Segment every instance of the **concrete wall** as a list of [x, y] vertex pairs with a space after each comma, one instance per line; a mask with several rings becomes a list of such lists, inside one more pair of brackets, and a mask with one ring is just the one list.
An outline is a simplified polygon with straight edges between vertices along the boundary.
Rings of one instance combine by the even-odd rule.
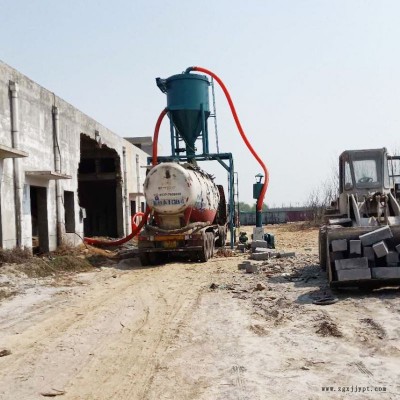
[[[126, 153], [126, 174], [121, 170], [122, 180], [126, 176], [128, 182], [122, 181], [122, 187], [127, 186], [127, 191], [123, 191], [121, 201], [125, 202], [124, 194], [129, 197], [133, 196], [143, 202], [142, 187], [145, 175], [145, 168], [139, 168], [139, 187], [137, 183], [137, 161], [140, 167], [147, 164], [147, 154], [100, 124], [60, 98], [4, 63], [0, 62], [0, 144], [12, 147], [10, 91], [10, 81], [16, 82], [19, 88], [18, 97], [19, 113], [20, 149], [28, 153], [28, 157], [19, 159], [23, 184], [22, 207], [22, 246], [32, 247], [32, 226], [30, 204], [30, 185], [47, 188], [48, 233], [50, 250], [55, 250], [57, 243], [56, 210], [56, 182], [52, 180], [27, 176], [26, 171], [55, 171], [54, 140], [54, 133], [52, 107], [57, 106], [59, 114], [59, 144], [61, 156], [61, 174], [71, 175], [71, 179], [60, 180], [61, 194], [65, 190], [75, 192], [75, 233], [64, 233], [62, 238], [76, 245], [82, 241], [76, 234], [83, 236], [83, 223], [79, 214], [78, 179], [77, 175], [80, 159], [80, 138], [82, 133], [95, 140], [95, 131], [99, 132], [103, 144], [117, 152], [121, 161], [121, 166], [123, 170], [123, 147]], [[0, 159], [0, 231], [0, 247], [11, 248], [17, 245], [16, 218], [13, 159], [9, 158]], [[130, 233], [130, 217], [124, 202], [123, 213], [123, 233]], [[60, 213], [64, 216], [64, 210]]]

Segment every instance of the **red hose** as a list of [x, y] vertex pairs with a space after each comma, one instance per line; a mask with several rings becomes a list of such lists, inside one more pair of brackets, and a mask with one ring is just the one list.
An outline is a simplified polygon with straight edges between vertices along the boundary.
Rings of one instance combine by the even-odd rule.
[[142, 212], [137, 212], [137, 214], [136, 212], [134, 216], [133, 214], [131, 221], [132, 231], [136, 230], [138, 226], [136, 223], [136, 219], [139, 217], [143, 218], [144, 217], [144, 213]]
[[91, 245], [112, 246], [117, 246], [125, 243], [130, 240], [136, 235], [138, 234], [146, 222], [150, 211], [150, 209], [147, 209], [140, 223], [132, 233], [125, 237], [121, 239], [109, 241], [107, 240], [102, 240], [94, 239], [86, 237], [84, 238], [84, 242]]
[[168, 110], [166, 107], [165, 109], [163, 109], [158, 118], [156, 124], [153, 139], [152, 158], [152, 164], [153, 166], [157, 165], [158, 145], [159, 130], [160, 130], [161, 123], [165, 115], [167, 114]]
[[240, 134], [247, 147], [263, 169], [265, 176], [265, 180], [259, 197], [257, 201], [257, 210], [262, 211], [263, 202], [267, 189], [269, 182], [269, 173], [267, 168], [250, 143], [247, 138], [242, 127], [239, 119], [234, 105], [230, 95], [226, 87], [220, 78], [216, 74], [209, 70], [198, 66], [195, 66], [187, 68], [186, 72], [193, 71], [197, 71], [205, 73], [213, 77], [218, 83], [222, 89], [226, 97], [230, 107], [233, 116]]
[[[126, 243], [139, 233], [142, 228], [146, 222], [149, 214], [150, 214], [150, 209], [151, 208], [147, 207], [145, 212], [139, 225], [134, 229], [132, 225], [132, 233], [125, 237], [121, 239], [111, 241], [94, 239], [86, 237], [84, 238], [84, 242], [91, 245], [110, 246], [117, 246]], [[165, 108], [158, 117], [155, 128], [153, 140], [152, 162], [153, 166], [157, 164], [157, 157], [158, 139], [161, 123], [164, 117], [167, 113], [167, 108]]]

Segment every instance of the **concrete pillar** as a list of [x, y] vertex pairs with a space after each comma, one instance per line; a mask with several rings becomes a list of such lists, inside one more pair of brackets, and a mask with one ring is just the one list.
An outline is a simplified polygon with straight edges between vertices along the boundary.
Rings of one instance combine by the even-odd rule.
[[[15, 208], [16, 238], [16, 243], [17, 247], [22, 247], [22, 209], [23, 187], [21, 167], [21, 160], [18, 158], [13, 158], [14, 182]], [[20, 144], [19, 111], [18, 94], [19, 90], [17, 82], [10, 81], [9, 83], [10, 97], [11, 95], [10, 103], [11, 125], [11, 131], [12, 145], [14, 149], [20, 149]]]
[[130, 208], [128, 192], [127, 171], [126, 149], [127, 148], [123, 147], [123, 165], [124, 187], [124, 198], [125, 220], [125, 234], [128, 235], [131, 231], [130, 212]]
[[[59, 143], [59, 115], [58, 108], [54, 105], [52, 109], [53, 123], [53, 142], [54, 156], [55, 172], [61, 173], [61, 151]], [[57, 245], [60, 246], [63, 240], [64, 227], [63, 218], [63, 206], [61, 184], [59, 180], [55, 180], [56, 198], [56, 214], [57, 222], [56, 220], [57, 234]]]

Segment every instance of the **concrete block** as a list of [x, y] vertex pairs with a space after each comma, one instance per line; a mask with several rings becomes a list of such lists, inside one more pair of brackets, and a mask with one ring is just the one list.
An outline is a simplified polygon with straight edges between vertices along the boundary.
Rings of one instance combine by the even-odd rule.
[[397, 246], [395, 247], [397, 252], [400, 253], [400, 244], [397, 244], [399, 245], [395, 245]]
[[342, 251], [347, 251], [347, 247], [348, 247], [346, 239], [340, 239], [336, 240], [333, 240], [331, 243], [332, 250], [333, 252]]
[[264, 228], [262, 227], [253, 227], [253, 240], [263, 240], [264, 238]]
[[363, 248], [363, 254], [368, 260], [373, 261], [375, 260], [375, 253], [372, 247], [368, 246]]
[[258, 271], [258, 266], [254, 264], [247, 264], [246, 267], [246, 273], [257, 273]]
[[377, 268], [373, 268], [371, 269], [372, 273], [372, 277], [376, 279], [385, 279], [396, 278], [400, 278], [400, 267], [381, 267]]
[[343, 252], [330, 252], [330, 260], [332, 261], [341, 260], [339, 259], [344, 259], [345, 257], [345, 256]]
[[251, 255], [251, 259], [256, 260], [267, 260], [271, 257], [270, 252], [263, 252], [259, 253], [252, 253]]
[[262, 240], [253, 240], [251, 244], [251, 246], [253, 249], [256, 248], [268, 248], [268, 243], [266, 241]]
[[389, 252], [386, 256], [386, 263], [389, 264], [397, 264], [399, 261], [399, 254], [397, 252], [393, 251], [389, 251]]
[[361, 240], [351, 240], [349, 241], [350, 245], [350, 254], [357, 254], [361, 255], [362, 253], [361, 244]]
[[273, 252], [273, 250], [262, 247], [259, 247], [252, 249], [252, 252], [255, 253], [259, 253], [264, 252], [269, 253]]
[[389, 226], [385, 226], [383, 227], [375, 230], [362, 235], [358, 238], [361, 240], [363, 246], [369, 246], [376, 243], [393, 237], [392, 231], [391, 230]]
[[351, 281], [356, 280], [371, 279], [371, 270], [368, 268], [362, 268], [358, 269], [346, 269], [337, 271], [338, 280], [341, 281]]
[[335, 267], [336, 271], [355, 269], [368, 269], [368, 259], [365, 257], [362, 257], [358, 258], [354, 258], [338, 260], [335, 261]]
[[374, 251], [377, 258], [385, 257], [389, 252], [387, 247], [384, 241], [380, 241], [382, 242], [375, 243], [372, 247]]

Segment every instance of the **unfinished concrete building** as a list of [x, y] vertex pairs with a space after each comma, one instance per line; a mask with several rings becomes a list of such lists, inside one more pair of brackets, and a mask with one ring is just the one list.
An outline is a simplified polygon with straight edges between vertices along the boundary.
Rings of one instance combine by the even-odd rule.
[[27, 247], [43, 252], [51, 251], [63, 242], [75, 245], [80, 244], [84, 236], [121, 237], [131, 232], [131, 217], [135, 212], [144, 210], [143, 184], [145, 177], [148, 154], [128, 141], [120, 137], [52, 93], [9, 66], [0, 61], [0, 248]]

